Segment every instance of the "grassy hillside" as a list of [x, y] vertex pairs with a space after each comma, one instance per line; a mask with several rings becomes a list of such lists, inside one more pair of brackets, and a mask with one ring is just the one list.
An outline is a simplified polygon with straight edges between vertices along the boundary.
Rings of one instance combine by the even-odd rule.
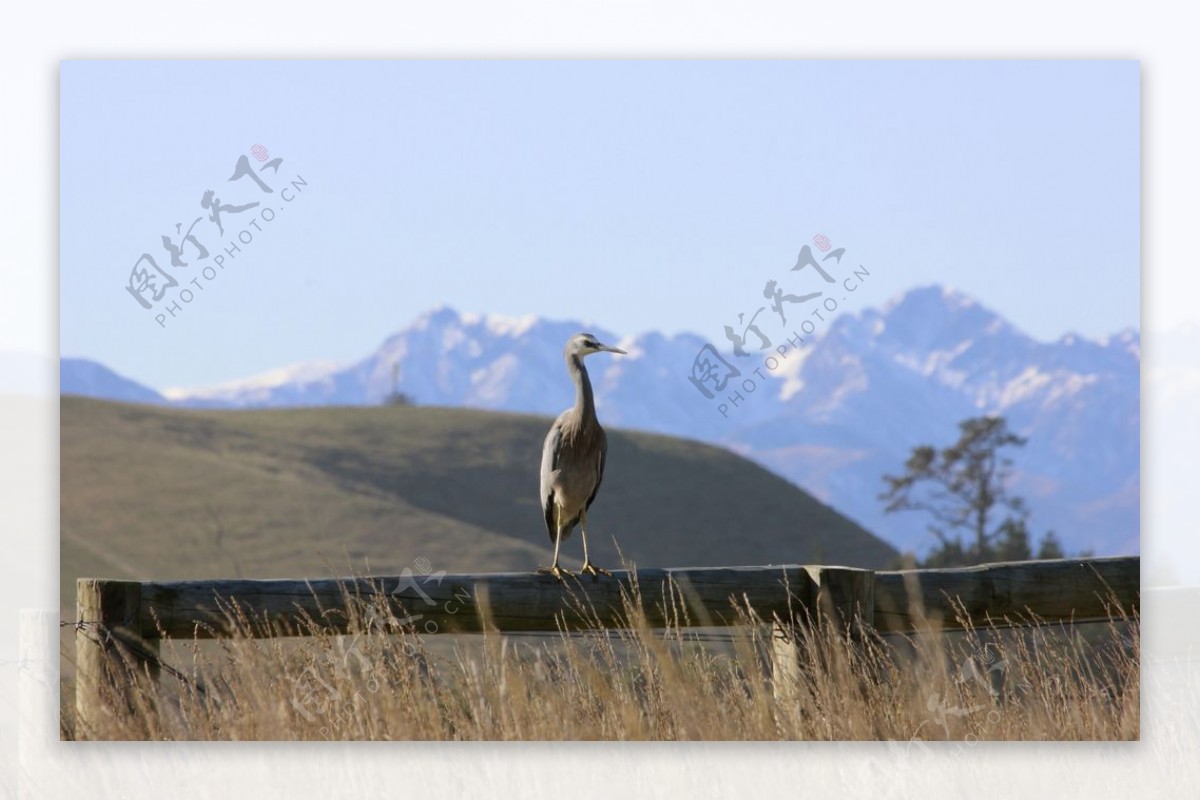
[[[64, 397], [61, 404], [61, 570], [64, 610], [74, 609], [74, 580], [81, 575], [116, 578], [303, 577], [362, 571], [393, 574], [423, 557], [437, 571], [529, 570], [552, 557], [537, 498], [540, 449], [550, 419], [463, 409], [412, 407], [328, 408], [239, 411], [191, 411]], [[589, 519], [590, 546], [599, 565], [618, 565], [614, 537], [627, 558], [640, 565], [677, 566], [817, 562], [880, 567], [896, 554], [890, 546], [782, 479], [732, 453], [696, 442], [633, 432], [611, 431], [607, 476]], [[578, 532], [564, 544], [565, 565], [578, 568], [581, 549]]]

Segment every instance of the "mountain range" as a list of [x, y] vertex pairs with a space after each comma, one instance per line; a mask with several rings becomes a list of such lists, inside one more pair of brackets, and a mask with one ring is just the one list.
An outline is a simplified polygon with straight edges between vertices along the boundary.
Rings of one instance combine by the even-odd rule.
[[[882, 307], [834, 317], [824, 332], [786, 345], [787, 336], [777, 334], [771, 348], [754, 352], [760, 341], [751, 336], [744, 358], [692, 334], [664, 335], [653, 332], [623, 338], [600, 328], [591, 333], [628, 351], [628, 356], [595, 355], [587, 360], [605, 426], [649, 430], [723, 445], [791, 480], [898, 548], [922, 553], [934, 542], [920, 513], [885, 514], [879, 498], [884, 473], [899, 473], [912, 447], [923, 443], [943, 447], [956, 441], [958, 420], [985, 414], [1001, 414], [1028, 445], [1013, 452], [1012, 490], [1027, 500], [1033, 537], [1053, 529], [1069, 551], [1091, 550], [1099, 555], [1138, 552], [1140, 536], [1140, 335], [1131, 329], [1097, 340], [1069, 334], [1053, 342], [1036, 341], [967, 295], [938, 285], [913, 289]], [[426, 313], [353, 365], [308, 363], [213, 387], [161, 392], [130, 382], [95, 361], [62, 359], [62, 393], [190, 407], [225, 408], [380, 404], [398, 390], [420, 405], [459, 406], [554, 415], [571, 404], [574, 392], [563, 365], [563, 343], [583, 327], [580, 322], [467, 314], [444, 306]], [[705, 346], [741, 374], [710, 399], [692, 380], [693, 364]]]

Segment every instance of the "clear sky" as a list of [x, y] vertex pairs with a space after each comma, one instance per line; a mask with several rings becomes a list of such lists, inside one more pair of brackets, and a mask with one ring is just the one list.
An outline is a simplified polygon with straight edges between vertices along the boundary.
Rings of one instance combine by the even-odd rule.
[[[942, 282], [972, 295], [1036, 337], [1051, 340], [1071, 331], [1097, 337], [1139, 324], [1139, 65], [1135, 62], [626, 62], [444, 61], [344, 62], [75, 62], [61, 68], [61, 349], [64, 356], [89, 356], [156, 388], [206, 385], [302, 361], [359, 359], [423, 311], [446, 303], [464, 311], [580, 319], [625, 334], [690, 331], [721, 342], [723, 326], [761, 305], [765, 280], [776, 279], [790, 292], [811, 291], [812, 271], [789, 273], [800, 248], [822, 233], [872, 274], [847, 310], [878, 304], [913, 286]], [[179, 281], [161, 305], [189, 286], [193, 297], [164, 328], [124, 287], [143, 252]], [[161, 239], [199, 218], [193, 230], [210, 257], [185, 244], [176, 269]], [[209, 280], [202, 273], [244, 229], [252, 238]], [[208, 189], [225, 206], [261, 205], [222, 213], [223, 237], [200, 202]], [[248, 175], [229, 182], [240, 156], [273, 193], [264, 193]]]

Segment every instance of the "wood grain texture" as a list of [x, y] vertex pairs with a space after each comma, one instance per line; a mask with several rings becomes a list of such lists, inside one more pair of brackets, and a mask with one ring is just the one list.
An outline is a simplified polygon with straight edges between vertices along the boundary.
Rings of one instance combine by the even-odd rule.
[[1094, 620], [1133, 614], [1140, 607], [1140, 557], [1127, 557], [1049, 560], [990, 564], [967, 568], [880, 572], [875, 573], [874, 602], [874, 626], [880, 632], [916, 630], [924, 622], [935, 628], [957, 629], [964, 626], [957, 618], [963, 615], [974, 625], [1029, 622], [1030, 614], [1045, 622]]
[[[138, 582], [89, 579], [78, 579], [77, 584], [76, 674], [76, 736], [88, 740], [92, 732], [101, 730], [105, 718], [129, 713], [125, 691], [131, 670], [145, 673], [152, 679], [158, 678], [157, 639], [145, 641], [141, 638], [141, 593], [143, 585]], [[149, 660], [125, 647], [122, 643], [133, 643]]]
[[[349, 579], [295, 580], [244, 580], [148, 582], [142, 585], [143, 637], [159, 637], [158, 628], [169, 637], [221, 637], [226, 631], [228, 600], [236, 599], [242, 608], [293, 632], [305, 616], [335, 631], [346, 631], [346, 598], [386, 600], [392, 612], [426, 634], [479, 632], [485, 629], [504, 631], [551, 631], [559, 629], [620, 628], [628, 625], [625, 599], [634, 596], [634, 580], [628, 571], [614, 571], [611, 577], [557, 580], [545, 574], [529, 573], [411, 575]], [[647, 625], [657, 628], [686, 619], [685, 625], [727, 626], [739, 623], [738, 607], [751, 609], [763, 619], [782, 618], [811, 603], [814, 581], [801, 565], [786, 566], [637, 570], [636, 585]]]
[[[923, 621], [938, 628], [961, 628], [960, 613], [974, 625], [1035, 617], [1048, 622], [1107, 618], [1137, 611], [1140, 591], [1140, 558], [1135, 556], [990, 564], [971, 568], [878, 572], [847, 568], [792, 565], [757, 567], [640, 569], [635, 576], [647, 624], [658, 628], [685, 616], [691, 625], [723, 626], [739, 624], [734, 600], [767, 621], [827, 606], [849, 621], [852, 608], [881, 632], [915, 630]], [[516, 632], [627, 626], [624, 599], [632, 593], [633, 578], [628, 571], [613, 571], [615, 576], [560, 582], [538, 573], [408, 575], [345, 579], [289, 580], [229, 580], [145, 582], [140, 585], [139, 634], [150, 640], [162, 634], [178, 638], [225, 636], [229, 599], [236, 599], [241, 608], [292, 632], [306, 616], [336, 631], [346, 630], [345, 598], [386, 598], [394, 615], [407, 617], [424, 633], [467, 633], [488, 629]]]

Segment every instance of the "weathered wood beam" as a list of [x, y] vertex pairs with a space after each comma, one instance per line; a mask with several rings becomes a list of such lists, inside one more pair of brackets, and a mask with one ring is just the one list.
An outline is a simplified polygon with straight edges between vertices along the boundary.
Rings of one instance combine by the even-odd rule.
[[[468, 633], [491, 629], [503, 631], [553, 631], [558, 629], [619, 628], [628, 626], [625, 599], [633, 596], [634, 584], [629, 571], [614, 571], [611, 577], [568, 579], [562, 584], [549, 575], [529, 573], [403, 575], [386, 577], [304, 580], [239, 580], [146, 582], [141, 586], [142, 636], [158, 637], [160, 632], [174, 638], [225, 636], [230, 598], [258, 620], [267, 619], [292, 634], [305, 616], [335, 631], [344, 631], [348, 624], [345, 611], [347, 595], [367, 600], [387, 600], [393, 615], [408, 619], [418, 632], [431, 633]], [[679, 622], [679, 614], [687, 614], [687, 625], [726, 626], [740, 622], [738, 608], [751, 609], [762, 619], [783, 618], [810, 604], [815, 583], [809, 572], [799, 565], [766, 567], [639, 569], [635, 577], [646, 626], [660, 627]]]
[[1140, 557], [1121, 557], [1051, 560], [988, 564], [970, 568], [928, 569], [876, 573], [874, 591], [874, 626], [879, 632], [912, 631], [927, 625], [934, 628], [957, 629], [964, 627], [958, 618], [964, 614], [972, 626], [986, 626], [989, 622], [1003, 624], [1007, 618], [1015, 623], [1028, 622], [1031, 614], [1044, 622], [1079, 621], [1132, 615], [1140, 606]]
[[[846, 622], [852, 619], [850, 604], [879, 631], [912, 631], [924, 624], [959, 629], [959, 606], [972, 625], [1025, 619], [1031, 614], [1047, 622], [1100, 619], [1119, 613], [1113, 601], [1128, 614], [1138, 608], [1140, 587], [1138, 556], [1004, 563], [953, 569], [877, 572], [849, 568], [786, 566], [714, 568], [640, 569], [636, 577], [647, 626], [667, 626], [682, 609], [692, 625], [732, 625], [740, 621], [733, 602], [753, 610], [765, 621], [828, 605]], [[109, 584], [139, 586], [138, 634], [150, 641], [163, 634], [182, 638], [225, 636], [227, 619], [221, 607], [233, 598], [247, 611], [293, 630], [306, 616], [334, 630], [346, 629], [345, 596], [386, 598], [395, 614], [411, 617], [417, 629], [430, 633], [478, 632], [486, 626], [500, 631], [552, 631], [558, 628], [621, 627], [627, 625], [624, 599], [632, 594], [633, 580], [627, 571], [614, 571], [615, 576], [559, 582], [546, 575], [529, 573], [406, 575], [350, 579], [123, 582], [80, 579], [80, 598]]]

